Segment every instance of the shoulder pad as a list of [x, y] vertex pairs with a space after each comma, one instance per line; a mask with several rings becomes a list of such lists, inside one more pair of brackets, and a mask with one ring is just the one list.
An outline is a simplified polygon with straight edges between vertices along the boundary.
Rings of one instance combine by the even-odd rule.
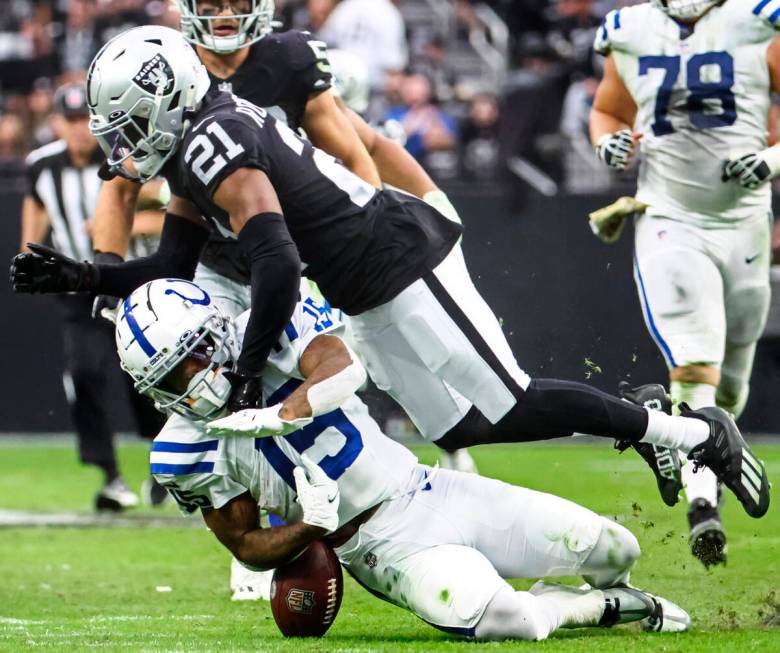
[[611, 11], [607, 14], [597, 31], [594, 43], [594, 50], [600, 54], [607, 56], [612, 50], [629, 53], [636, 51], [641, 47], [641, 43], [648, 38], [648, 31], [653, 29], [654, 24], [664, 23], [667, 19], [665, 15], [649, 3], [630, 6]]

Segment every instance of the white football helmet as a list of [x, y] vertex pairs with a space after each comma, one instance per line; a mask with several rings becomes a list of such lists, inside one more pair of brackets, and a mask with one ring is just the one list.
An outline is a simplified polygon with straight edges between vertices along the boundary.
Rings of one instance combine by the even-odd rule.
[[109, 167], [114, 172], [132, 180], [144, 182], [157, 175], [167, 160], [174, 154], [189, 123], [188, 115], [198, 107], [210, 86], [209, 75], [194, 50], [177, 30], [159, 26], [143, 26], [128, 30], [109, 41], [98, 53], [90, 66], [87, 77], [87, 97], [91, 115], [90, 128], [106, 155]]
[[334, 90], [347, 106], [358, 114], [362, 114], [368, 109], [370, 93], [370, 73], [366, 64], [357, 56], [347, 51], [332, 48], [328, 53], [328, 59], [330, 63]]
[[[181, 30], [187, 40], [217, 53], [226, 54], [248, 46], [261, 39], [271, 31], [276, 24], [273, 20], [275, 9], [274, 0], [229, 0], [233, 16], [221, 15], [225, 0], [201, 0], [199, 9], [199, 0], [177, 0], [181, 16]], [[229, 17], [238, 21], [236, 34], [221, 36], [215, 33], [214, 22]]]
[[714, 6], [722, 4], [724, 0], [652, 0], [652, 3], [662, 11], [673, 18], [684, 21], [699, 18], [710, 9]]
[[[193, 282], [177, 279], [159, 279], [142, 285], [119, 305], [116, 320], [116, 344], [122, 367], [134, 380], [134, 387], [139, 393], [152, 398], [158, 410], [175, 412], [194, 420], [206, 420], [215, 418], [224, 412], [232, 389], [226, 374], [239, 352], [234, 324], [214, 306], [209, 295]], [[199, 361], [206, 366], [193, 376], [184, 392], [178, 392], [166, 386], [166, 377], [188, 356]]]

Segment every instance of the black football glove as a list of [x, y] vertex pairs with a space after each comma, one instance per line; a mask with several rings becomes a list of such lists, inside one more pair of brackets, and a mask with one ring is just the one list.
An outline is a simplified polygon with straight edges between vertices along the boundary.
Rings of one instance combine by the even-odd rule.
[[[113, 320], [109, 317], [111, 313], [115, 313], [117, 307], [120, 301], [120, 298], [107, 295], [97, 295], [93, 301], [92, 310], [92, 317], [95, 319], [108, 319], [113, 322]], [[118, 265], [124, 262], [124, 258], [112, 252], [107, 252], [95, 251], [94, 263], [104, 265]], [[102, 312], [106, 310], [106, 315]]]
[[261, 377], [250, 377], [244, 376], [236, 372], [230, 372], [226, 374], [233, 387], [228, 404], [229, 412], [236, 412], [247, 409], [256, 409], [262, 407], [262, 381]]
[[88, 262], [79, 262], [66, 256], [51, 248], [37, 244], [28, 243], [27, 246], [32, 252], [19, 254], [12, 259], [10, 271], [10, 282], [15, 293], [61, 293], [93, 290], [96, 279], [97, 268]]
[[724, 164], [722, 176], [722, 181], [726, 182], [731, 179], [735, 179], [743, 188], [752, 190], [757, 188], [771, 178], [772, 173], [770, 167], [762, 157], [760, 153], [751, 153], [736, 159], [728, 161]]

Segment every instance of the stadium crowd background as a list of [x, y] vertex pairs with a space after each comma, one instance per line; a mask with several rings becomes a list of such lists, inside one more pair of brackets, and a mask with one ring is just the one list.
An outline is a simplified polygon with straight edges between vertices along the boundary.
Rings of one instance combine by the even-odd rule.
[[[628, 190], [633, 183], [632, 175], [615, 176], [597, 163], [587, 137], [587, 114], [600, 75], [601, 59], [592, 52], [593, 37], [605, 14], [617, 6], [635, 3], [627, 0], [276, 0], [277, 16], [283, 28], [308, 29], [332, 46], [358, 54], [372, 72], [372, 97], [366, 116], [377, 124], [393, 116], [405, 127], [408, 148], [440, 182], [456, 178], [496, 184], [518, 181], [543, 194], [600, 192], [616, 186]], [[50, 125], [53, 93], [58, 84], [82, 79], [92, 57], [106, 40], [132, 26], [151, 23], [178, 26], [178, 15], [173, 4], [164, 0], [3, 0], [0, 5], [0, 174], [6, 183], [20, 178], [25, 153], [55, 138]], [[401, 26], [400, 38], [381, 41], [388, 44], [377, 48], [376, 31], [386, 36], [394, 24]]]

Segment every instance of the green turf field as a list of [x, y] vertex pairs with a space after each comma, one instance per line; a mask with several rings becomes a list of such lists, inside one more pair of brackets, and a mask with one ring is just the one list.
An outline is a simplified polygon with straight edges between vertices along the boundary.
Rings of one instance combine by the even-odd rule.
[[[780, 650], [780, 508], [775, 504], [765, 519], [754, 521], [744, 515], [734, 499], [728, 502], [724, 515], [730, 539], [730, 565], [709, 573], [688, 555], [684, 508], [666, 509], [658, 497], [650, 474], [630, 451], [619, 457], [606, 442], [602, 445], [528, 445], [483, 448], [474, 454], [483, 473], [515, 483], [557, 493], [620, 521], [637, 534], [644, 551], [633, 578], [635, 584], [666, 596], [687, 608], [694, 619], [694, 632], [681, 635], [646, 635], [631, 627], [560, 632], [544, 643], [474, 644], [453, 640], [399, 609], [378, 601], [348, 579], [340, 615], [323, 641], [285, 641], [276, 629], [267, 604], [233, 604], [228, 595], [229, 557], [207, 530], [186, 525], [163, 528], [119, 527], [66, 528], [60, 527], [0, 528], [0, 651], [46, 650], [75, 651], [94, 649], [146, 651], [389, 651], [496, 650], [587, 651], [775, 652]], [[78, 466], [71, 447], [21, 447], [0, 443], [0, 510], [88, 510], [99, 477]], [[146, 453], [142, 445], [126, 445], [120, 453], [128, 481], [137, 488], [144, 476]], [[780, 447], [763, 446], [756, 449], [769, 466], [770, 477], [780, 477]], [[420, 448], [420, 457], [429, 463], [435, 455], [433, 448]], [[170, 507], [163, 513], [171, 518], [177, 513]], [[158, 592], [159, 586], [171, 587], [171, 592]]]

